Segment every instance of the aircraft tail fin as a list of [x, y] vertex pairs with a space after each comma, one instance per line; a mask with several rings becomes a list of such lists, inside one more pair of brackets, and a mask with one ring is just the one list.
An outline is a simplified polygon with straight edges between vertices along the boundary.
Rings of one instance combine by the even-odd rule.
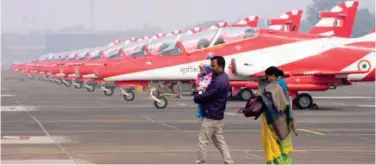
[[167, 36], [174, 36], [182, 33], [183, 31], [179, 29], [180, 30], [174, 30], [166, 35]]
[[258, 26], [258, 22], [259, 18], [258, 16], [249, 16], [236, 22], [230, 25], [233, 27], [256, 27]]
[[227, 27], [228, 25], [228, 23], [226, 22], [220, 22], [218, 23], [213, 25], [208, 28], [210, 29], [214, 29], [218, 28]]
[[302, 15], [303, 15], [303, 10], [292, 10], [290, 11], [285, 13], [280, 16], [280, 18], [275, 18], [269, 19], [267, 23], [269, 27], [269, 29], [278, 30], [280, 30], [292, 32], [298, 32], [300, 28]]
[[203, 28], [199, 27], [195, 27], [191, 29], [186, 32], [186, 34], [192, 34], [200, 32], [204, 30]]
[[320, 12], [320, 21], [308, 32], [311, 34], [317, 34], [325, 36], [332, 36], [343, 37], [347, 38], [351, 37], [359, 4], [359, 2], [357, 1], [345, 1], [332, 8], [330, 11], [324, 12], [326, 11]]

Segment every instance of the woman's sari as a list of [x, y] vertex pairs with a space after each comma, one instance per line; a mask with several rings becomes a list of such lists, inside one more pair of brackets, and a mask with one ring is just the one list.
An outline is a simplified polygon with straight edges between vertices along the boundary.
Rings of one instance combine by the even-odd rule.
[[[280, 85], [276, 82], [270, 82], [264, 89], [271, 94], [272, 99], [271, 97], [270, 102], [274, 105], [271, 109], [270, 107], [265, 109], [261, 117], [261, 133], [262, 145], [264, 149], [265, 156], [265, 160], [267, 164], [292, 164], [292, 159], [290, 154], [293, 150], [292, 143], [291, 131], [285, 127], [280, 127], [276, 124], [277, 120], [281, 120], [281, 118], [284, 113], [286, 114], [286, 110], [289, 108], [287, 99], [284, 94], [283, 90]], [[277, 131], [288, 131], [288, 136], [280, 140], [280, 139], [277, 135]], [[282, 114], [276, 109], [283, 109]], [[284, 118], [287, 123], [288, 117]]]

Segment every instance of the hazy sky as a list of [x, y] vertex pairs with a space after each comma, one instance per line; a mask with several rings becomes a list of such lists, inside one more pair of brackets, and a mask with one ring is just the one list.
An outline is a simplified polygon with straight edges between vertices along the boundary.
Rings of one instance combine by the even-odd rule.
[[[192, 25], [206, 21], [217, 20], [221, 19], [232, 22], [242, 17], [253, 15], [257, 15], [264, 18], [273, 17], [278, 17], [283, 13], [292, 9], [305, 9], [306, 6], [312, 3], [312, 0], [1, 0], [1, 20], [3, 32], [16, 31], [41, 30], [49, 29], [53, 30], [70, 27], [76, 25], [82, 25], [85, 27], [90, 27], [90, 1], [94, 1], [94, 12], [95, 28], [101, 30], [122, 30], [138, 28], [146, 24], [160, 27], [167, 31]], [[360, 8], [368, 8], [373, 14], [375, 9], [375, 0], [360, 0]]]

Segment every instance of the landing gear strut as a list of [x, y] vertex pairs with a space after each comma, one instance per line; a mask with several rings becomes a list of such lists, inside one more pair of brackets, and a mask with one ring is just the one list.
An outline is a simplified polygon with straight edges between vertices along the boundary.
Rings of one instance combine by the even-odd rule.
[[82, 82], [73, 81], [72, 84], [73, 82], [74, 88], [78, 89], [82, 88], [83, 84]]
[[66, 87], [70, 87], [72, 83], [71, 81], [67, 81], [63, 79], [62, 78], [63, 83]]
[[95, 90], [96, 84], [94, 83], [90, 83], [84, 82], [84, 86], [85, 86], [88, 92], [94, 92]]

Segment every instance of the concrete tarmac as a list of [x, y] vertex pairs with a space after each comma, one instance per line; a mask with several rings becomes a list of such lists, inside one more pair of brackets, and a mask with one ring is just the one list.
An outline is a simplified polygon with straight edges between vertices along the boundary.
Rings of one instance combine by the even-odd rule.
[[[156, 109], [146, 93], [138, 94], [133, 102], [126, 102], [120, 94], [120, 90], [116, 89], [113, 96], [105, 96], [100, 88], [91, 93], [83, 89], [76, 89], [37, 80], [31, 80], [21, 74], [3, 71], [1, 85], [1, 109], [2, 163], [33, 163], [70, 164], [74, 163], [107, 164], [114, 163], [118, 164], [139, 163], [164, 164], [195, 164], [197, 148], [197, 133], [201, 126], [195, 115], [195, 106], [190, 95], [179, 99], [169, 98], [169, 104], [167, 109], [161, 110]], [[375, 83], [358, 83], [351, 87], [343, 87], [333, 91], [312, 93], [320, 109], [316, 110], [294, 110], [299, 136], [293, 136], [293, 142], [294, 147], [293, 156], [294, 163], [305, 164], [356, 164], [360, 163], [375, 164]], [[224, 135], [235, 163], [240, 164], [251, 164], [264, 163], [264, 155], [260, 141], [260, 121], [245, 117], [235, 113], [238, 109], [244, 106], [245, 102], [239, 101], [229, 101], [225, 118], [225, 131]], [[221, 156], [217, 149], [210, 144], [207, 163], [223, 163]]]

